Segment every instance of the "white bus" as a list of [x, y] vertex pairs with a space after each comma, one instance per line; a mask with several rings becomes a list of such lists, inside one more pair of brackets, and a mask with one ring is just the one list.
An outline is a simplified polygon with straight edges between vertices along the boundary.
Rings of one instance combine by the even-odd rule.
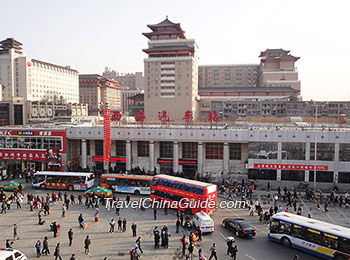
[[36, 172], [33, 177], [32, 184], [32, 188], [51, 189], [76, 190], [86, 190], [90, 188], [94, 185], [94, 179], [95, 177], [93, 173], [79, 172], [63, 172], [45, 171], [43, 172]]
[[272, 241], [280, 243], [286, 247], [290, 247], [301, 250], [319, 257], [325, 259], [346, 260], [350, 259], [350, 228], [348, 228], [293, 214], [284, 212], [280, 212], [272, 216], [268, 237]]

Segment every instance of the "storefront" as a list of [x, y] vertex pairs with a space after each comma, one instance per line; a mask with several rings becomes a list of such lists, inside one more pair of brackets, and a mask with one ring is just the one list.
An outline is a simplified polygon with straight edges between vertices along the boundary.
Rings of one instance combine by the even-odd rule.
[[62, 165], [66, 160], [66, 130], [60, 130], [55, 131], [49, 130], [43, 130], [37, 129], [33, 130], [7, 129], [0, 131], [0, 158], [1, 166], [5, 168], [10, 172], [17, 173], [26, 169], [34, 169], [35, 171], [44, 170], [62, 170]]

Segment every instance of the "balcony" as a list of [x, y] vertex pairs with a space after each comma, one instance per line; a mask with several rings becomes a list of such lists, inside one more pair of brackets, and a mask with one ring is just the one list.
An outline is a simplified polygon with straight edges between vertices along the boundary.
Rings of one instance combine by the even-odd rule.
[[161, 74], [164, 75], [174, 75], [175, 74], [175, 70], [161, 70]]
[[171, 64], [161, 64], [161, 69], [168, 69], [166, 68], [171, 69], [175, 69], [175, 63]]
[[175, 76], [161, 76], [161, 80], [164, 81], [175, 81]]
[[161, 91], [161, 93], [175, 93], [175, 88], [162, 88]]
[[175, 87], [175, 82], [161, 82], [161, 87]]

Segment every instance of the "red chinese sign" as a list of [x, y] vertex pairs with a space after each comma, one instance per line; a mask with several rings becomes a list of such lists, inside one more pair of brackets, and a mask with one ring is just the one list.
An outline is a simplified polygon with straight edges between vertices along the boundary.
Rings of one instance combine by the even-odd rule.
[[31, 151], [13, 150], [0, 150], [0, 160], [19, 160], [38, 161], [47, 161], [47, 155], [46, 151]]
[[[281, 164], [273, 164], [265, 163], [267, 164], [260, 163], [256, 163], [255, 165], [254, 163], [254, 168], [259, 169], [272, 169], [291, 170], [314, 170], [314, 165], [299, 165]], [[322, 171], [326, 171], [328, 170], [328, 166], [324, 165], [317, 165], [316, 168], [316, 170]]]
[[218, 118], [217, 113], [215, 110], [212, 112], [211, 111], [208, 117], [208, 121], [211, 122], [213, 121], [216, 122], [219, 120], [219, 116]]
[[110, 109], [103, 109], [104, 127], [104, 157], [105, 165], [109, 165], [108, 164], [110, 158], [111, 146], [111, 118]]
[[114, 113], [113, 111], [112, 120], [115, 120], [120, 121], [122, 117], [122, 115], [121, 111], [115, 111]]
[[158, 112], [158, 119], [161, 121], [170, 122], [170, 117], [168, 115], [168, 111], [163, 110], [160, 112]]
[[185, 117], [184, 115], [183, 120], [186, 120], [188, 124], [189, 123], [193, 120], [193, 115], [191, 110], [189, 110], [185, 112]]
[[135, 120], [138, 122], [142, 122], [143, 124], [145, 117], [146, 119], [146, 117], [143, 111], [141, 110], [140, 109], [135, 118]]

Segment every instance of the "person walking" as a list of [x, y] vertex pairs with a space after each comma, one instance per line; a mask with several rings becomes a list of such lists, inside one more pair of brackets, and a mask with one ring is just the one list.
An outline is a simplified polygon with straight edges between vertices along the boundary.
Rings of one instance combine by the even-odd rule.
[[41, 241], [39, 240], [38, 239], [35, 245], [37, 255], [38, 259], [41, 255]]
[[155, 206], [153, 211], [154, 219], [155, 220], [157, 220], [157, 209]]
[[238, 246], [236, 245], [233, 247], [232, 245], [231, 247], [229, 251], [230, 251], [230, 255], [232, 260], [236, 260], [238, 250]]
[[135, 244], [138, 248], [143, 255], [143, 251], [141, 247], [141, 237], [138, 237], [136, 241], [135, 240]]
[[203, 254], [202, 251], [202, 249], [200, 249], [199, 248], [198, 253], [199, 260], [205, 260], [206, 259]]
[[118, 231], [121, 232], [122, 232], [122, 222], [123, 222], [121, 218], [119, 218], [118, 221]]
[[328, 212], [328, 208], [327, 210], [328, 206], [328, 200], [326, 199], [324, 203], [324, 212]]
[[233, 245], [234, 241], [234, 239], [231, 239], [227, 241], [227, 255], [230, 255], [230, 249]]
[[68, 232], [69, 246], [72, 246], [73, 237], [74, 233], [71, 228]]
[[193, 260], [193, 252], [194, 248], [193, 244], [189, 244], [188, 249], [188, 253], [189, 251], [188, 255], [188, 259]]
[[137, 226], [134, 222], [131, 226], [132, 232], [132, 236], [135, 237], [136, 237]]
[[44, 238], [43, 244], [43, 248], [42, 253], [43, 255], [47, 255], [50, 254], [48, 241], [48, 237], [46, 235]]
[[90, 236], [86, 236], [86, 238], [84, 242], [84, 247], [86, 256], [87, 255], [89, 255], [89, 247], [91, 243], [91, 241], [89, 237]]
[[99, 210], [100, 209], [96, 208], [95, 215], [94, 214], [95, 219], [96, 224], [99, 220]]
[[160, 235], [159, 232], [158, 227], [156, 226], [153, 231], [154, 236], [155, 248], [159, 248]]
[[59, 258], [61, 260], [62, 260], [62, 258], [60, 254], [60, 243], [57, 243], [54, 254], [55, 258], [55, 260], [57, 260]]
[[110, 225], [109, 234], [113, 234], [114, 232], [116, 221], [115, 223], [114, 219], [112, 219], [109, 224]]
[[16, 224], [14, 224], [13, 233], [14, 231], [14, 236], [13, 240], [17, 240], [15, 239], [19, 240], [20, 239], [18, 235], [18, 228]]
[[64, 218], [65, 220], [66, 216], [66, 207], [64, 203], [62, 206], [62, 214], [61, 218]]
[[75, 254], [72, 254], [72, 255], [69, 260], [76, 260]]
[[84, 219], [81, 213], [78, 218], [79, 225], [80, 229], [84, 229]]
[[126, 229], [127, 221], [125, 217], [123, 220], [123, 228], [122, 232], [126, 232]]
[[211, 258], [215, 258], [215, 260], [217, 260], [216, 245], [214, 242], [211, 248], [210, 247], [211, 254], [209, 258], [209, 260], [213, 259]]
[[184, 234], [181, 240], [182, 248], [182, 254], [184, 257], [186, 250], [186, 243], [187, 245], [186, 237]]

